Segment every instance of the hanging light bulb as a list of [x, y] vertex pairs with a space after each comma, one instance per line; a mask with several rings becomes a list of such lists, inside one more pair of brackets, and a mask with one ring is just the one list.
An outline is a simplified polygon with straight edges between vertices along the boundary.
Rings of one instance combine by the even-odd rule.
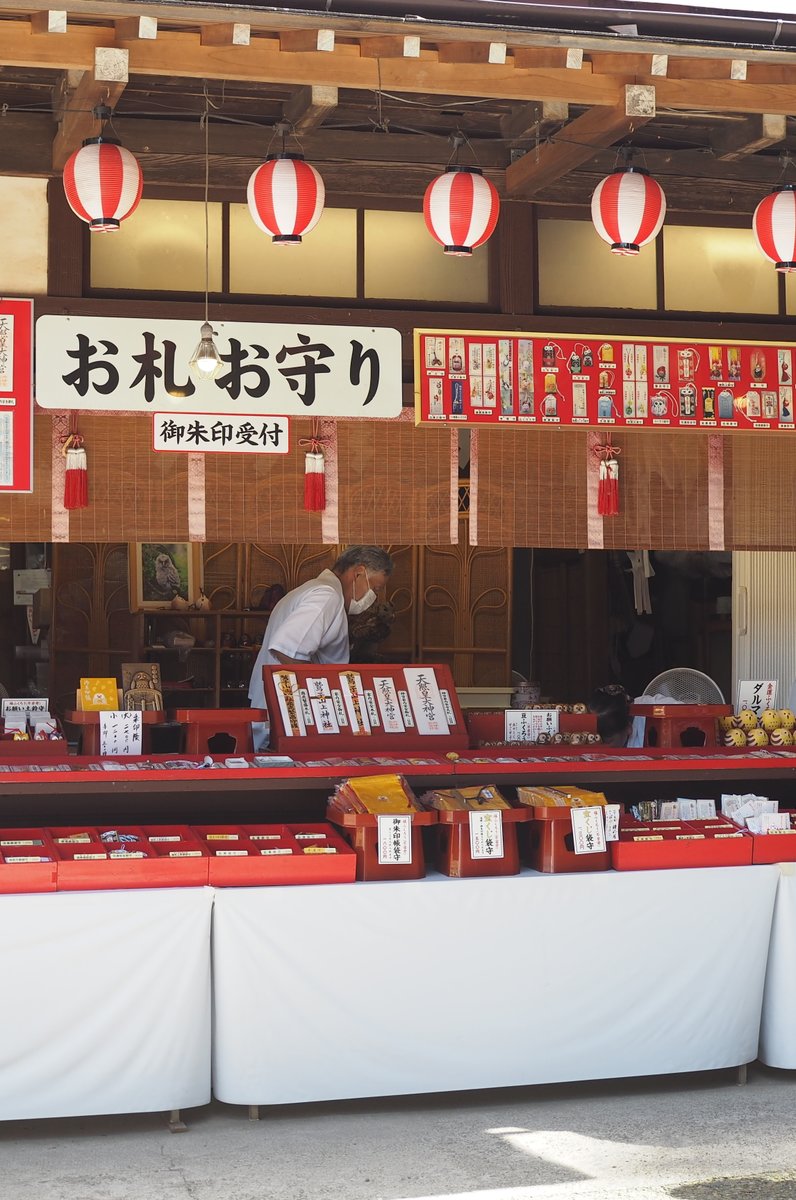
[[200, 340], [190, 360], [189, 365], [195, 375], [202, 379], [212, 379], [216, 377], [222, 365], [222, 361], [214, 340], [215, 332], [209, 322], [205, 321], [201, 326]]
[[210, 324], [208, 312], [209, 306], [209, 101], [205, 84], [204, 130], [205, 136], [205, 174], [204, 197], [205, 236], [205, 318], [200, 330], [200, 340], [189, 362], [190, 371], [198, 381], [207, 381], [215, 379], [219, 374], [223, 364], [218, 350], [214, 342], [215, 332]]

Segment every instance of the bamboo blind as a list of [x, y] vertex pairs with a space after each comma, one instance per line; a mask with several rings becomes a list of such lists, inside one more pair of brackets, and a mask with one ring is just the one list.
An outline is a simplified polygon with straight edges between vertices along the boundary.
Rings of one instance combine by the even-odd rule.
[[[732, 435], [726, 439], [729, 445], [725, 452], [725, 479], [730, 478], [731, 484], [725, 508], [732, 548], [740, 550], [788, 550], [796, 548], [796, 435], [787, 436], [762, 434], [751, 437]], [[727, 471], [727, 458], [731, 459], [731, 471]]]
[[695, 431], [673, 432], [654, 430], [624, 430], [611, 435], [611, 440], [620, 447], [619, 463], [620, 479], [620, 514], [603, 522], [604, 547], [608, 549], [706, 550], [710, 548], [708, 521], [708, 434]]
[[52, 463], [51, 440], [52, 417], [50, 413], [37, 410], [34, 417], [34, 491], [29, 494], [0, 494], [0, 541], [25, 542], [50, 541], [52, 529], [51, 510], [51, 479]]
[[141, 413], [123, 413], [108, 415], [81, 413], [78, 427], [86, 441], [89, 477], [89, 507], [69, 513], [69, 540], [76, 542], [98, 542], [117, 541], [136, 542], [157, 540], [180, 542], [188, 540], [188, 466], [186, 454], [155, 453], [152, 449], [152, 416]]
[[456, 503], [451, 486], [451, 433], [449, 429], [419, 428], [407, 420], [337, 422], [339, 518], [339, 538], [341, 542], [369, 544], [406, 543], [424, 545], [442, 545], [451, 543], [451, 505]]
[[322, 543], [321, 514], [307, 512], [304, 508], [304, 450], [298, 442], [311, 436], [310, 420], [290, 420], [290, 453], [275, 455], [241, 454], [210, 454], [205, 456], [206, 540], [214, 542], [251, 541], [270, 543]]
[[[581, 430], [513, 429], [480, 429], [477, 434], [477, 462], [471, 464], [471, 520], [476, 519], [478, 545], [549, 548], [560, 547], [585, 548], [587, 543], [587, 433]], [[477, 475], [477, 486], [473, 486], [475, 471]]]

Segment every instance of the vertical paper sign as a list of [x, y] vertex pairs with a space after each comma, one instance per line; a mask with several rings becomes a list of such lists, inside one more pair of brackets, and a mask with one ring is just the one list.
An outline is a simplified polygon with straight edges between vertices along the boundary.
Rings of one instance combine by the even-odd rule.
[[394, 681], [391, 677], [383, 676], [374, 678], [373, 683], [379, 708], [381, 713], [385, 733], [404, 733], [405, 729], [401, 714], [398, 697]]
[[408, 865], [412, 863], [412, 814], [378, 814], [377, 819], [378, 851], [378, 862], [382, 865]]
[[32, 382], [32, 326], [33, 304], [32, 300], [9, 300], [0, 298], [0, 491], [30, 493], [33, 489], [33, 405]]
[[504, 852], [502, 814], [500, 810], [469, 811], [470, 841], [471, 858], [475, 859], [503, 859]]
[[605, 838], [606, 842], [619, 841], [619, 823], [622, 806], [618, 804], [607, 804], [604, 809], [605, 825]]
[[571, 819], [575, 854], [592, 854], [606, 851], [605, 830], [603, 820], [602, 805], [571, 809]]
[[759, 715], [763, 710], [775, 708], [778, 685], [777, 681], [740, 681], [738, 688], [738, 699], [737, 710], [750, 709]]
[[100, 756], [140, 755], [142, 751], [142, 715], [140, 711], [100, 711]]
[[448, 734], [449, 727], [434, 670], [430, 667], [408, 668], [403, 671], [412, 708], [416, 720], [418, 733], [422, 735], [431, 735]]
[[297, 676], [294, 672], [286, 671], [274, 672], [274, 683], [285, 732], [288, 736], [304, 736], [306, 732], [303, 709], [301, 703]]
[[315, 719], [317, 733], [322, 734], [339, 734], [339, 727], [329, 683], [327, 677], [308, 677], [306, 681], [310, 702]]

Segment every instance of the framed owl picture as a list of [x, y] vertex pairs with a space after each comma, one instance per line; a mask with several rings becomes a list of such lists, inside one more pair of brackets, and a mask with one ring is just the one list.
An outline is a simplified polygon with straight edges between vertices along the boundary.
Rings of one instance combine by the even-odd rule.
[[202, 582], [202, 548], [200, 543], [136, 543], [129, 546], [130, 611], [168, 608], [177, 596], [190, 603], [198, 598]]

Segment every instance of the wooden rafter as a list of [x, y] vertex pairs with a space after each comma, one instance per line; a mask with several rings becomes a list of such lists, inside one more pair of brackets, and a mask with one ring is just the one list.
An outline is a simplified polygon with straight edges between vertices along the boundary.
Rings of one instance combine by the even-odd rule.
[[113, 110], [126, 85], [124, 81], [97, 79], [95, 71], [86, 71], [65, 102], [63, 114], [52, 148], [52, 163], [54, 171], [62, 170], [68, 158], [82, 143], [84, 139], [97, 135], [99, 127], [93, 112], [96, 106], [102, 104]]
[[781, 114], [766, 114], [747, 120], [724, 132], [712, 142], [712, 149], [720, 161], [737, 161], [783, 141], [787, 131], [787, 118]]
[[300, 88], [284, 106], [283, 119], [292, 125], [297, 133], [305, 134], [319, 127], [338, 106], [338, 88], [327, 85], [315, 85]]
[[531, 196], [576, 168], [593, 157], [596, 149], [611, 146], [635, 129], [651, 120], [654, 113], [628, 115], [628, 103], [624, 102], [612, 108], [593, 108], [569, 124], [549, 141], [532, 150], [511, 164], [506, 170], [506, 185], [508, 194], [514, 198]]

